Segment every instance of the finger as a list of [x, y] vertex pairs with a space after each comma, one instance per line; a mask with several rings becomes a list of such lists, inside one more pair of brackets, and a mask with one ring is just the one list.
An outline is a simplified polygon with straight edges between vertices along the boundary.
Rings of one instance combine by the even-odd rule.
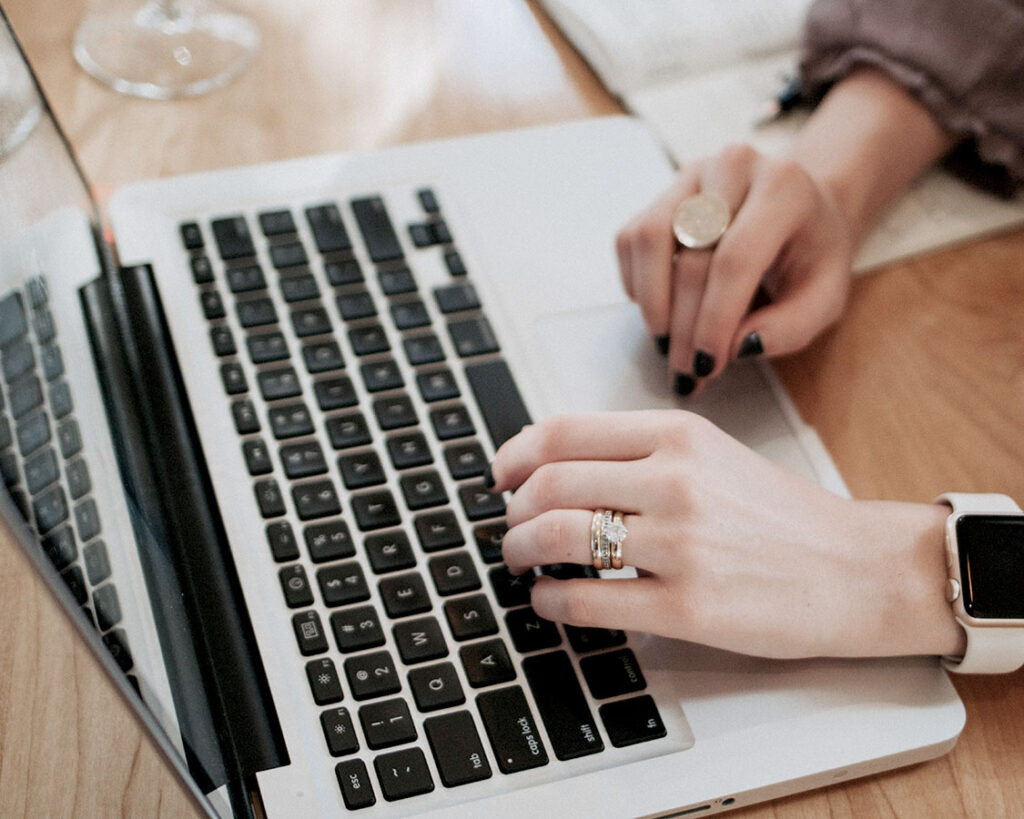
[[812, 199], [790, 186], [787, 190], [794, 191], [786, 198], [786, 207], [780, 207], [780, 197], [774, 195], [777, 186], [753, 187], [730, 227], [719, 243], [712, 258], [707, 282], [694, 326], [694, 368], [699, 378], [719, 373], [731, 357], [733, 340], [766, 271], [775, 263], [784, 247], [811, 217]]
[[538, 467], [513, 495], [506, 508], [506, 519], [510, 528], [552, 510], [578, 510], [613, 509], [620, 512], [641, 512], [645, 501], [651, 498], [651, 490], [643, 472], [649, 468], [644, 461], [563, 461], [544, 464]]
[[[505, 535], [502, 545], [503, 560], [511, 571], [518, 573], [532, 567], [561, 563], [592, 565], [591, 532], [594, 511], [557, 509], [545, 512], [511, 527]], [[644, 516], [626, 514], [622, 519], [628, 533], [622, 545], [624, 564], [640, 569], [656, 569], [655, 565], [649, 565], [656, 556], [645, 554], [644, 545], [655, 542], [644, 523]]]
[[778, 356], [794, 352], [806, 346], [827, 327], [836, 321], [841, 314], [849, 285], [848, 265], [843, 260], [828, 260], [819, 274], [810, 276], [801, 286], [786, 293], [773, 302], [750, 313], [739, 325], [731, 341], [731, 351], [734, 358], [750, 357], [757, 355]]
[[651, 454], [657, 446], [657, 436], [661, 428], [663, 414], [659, 411], [613, 412], [554, 416], [527, 427], [500, 447], [491, 465], [495, 491], [517, 488], [542, 464], [566, 460], [588, 460], [617, 461], [639, 459]]
[[669, 334], [669, 314], [671, 299], [673, 259], [677, 246], [672, 227], [672, 217], [680, 200], [698, 191], [699, 164], [695, 164], [684, 169], [670, 188], [656, 200], [634, 225], [630, 233], [630, 257], [631, 285], [628, 291], [639, 306], [649, 332], [656, 338]]
[[550, 620], [576, 626], [647, 631], [665, 631], [665, 622], [658, 622], [657, 609], [651, 605], [651, 595], [658, 581], [654, 578], [577, 579], [561, 580], [540, 576], [534, 582], [531, 594], [531, 604], [538, 615]]

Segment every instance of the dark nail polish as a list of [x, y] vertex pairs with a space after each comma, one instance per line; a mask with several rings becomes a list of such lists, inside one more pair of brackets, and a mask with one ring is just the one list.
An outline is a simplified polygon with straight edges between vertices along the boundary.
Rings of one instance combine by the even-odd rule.
[[663, 356], [668, 354], [670, 339], [669, 335], [659, 335], [654, 337], [654, 341], [657, 351]]
[[739, 359], [757, 356], [763, 354], [763, 345], [760, 337], [757, 332], [750, 332], [742, 341], [739, 349], [737, 355]]
[[675, 374], [674, 389], [677, 395], [683, 396], [687, 396], [691, 394], [696, 387], [696, 381], [689, 375], [682, 373]]
[[694, 371], [698, 377], [706, 377], [714, 370], [715, 364], [715, 359], [713, 355], [703, 350], [697, 350], [694, 357]]
[[483, 475], [483, 481], [486, 488], [491, 489], [497, 484], [493, 476], [491, 464], [488, 464], [485, 468]]

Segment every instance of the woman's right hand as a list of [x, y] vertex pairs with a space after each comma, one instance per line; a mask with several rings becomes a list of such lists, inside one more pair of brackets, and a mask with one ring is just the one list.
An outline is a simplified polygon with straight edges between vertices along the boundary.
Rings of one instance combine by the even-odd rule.
[[[648, 330], [664, 350], [667, 343], [668, 364], [677, 393], [690, 394], [707, 378], [717, 377], [732, 359], [761, 354], [776, 356], [802, 349], [840, 316], [847, 296], [853, 252], [853, 233], [834, 197], [799, 162], [768, 157], [745, 145], [733, 145], [714, 156], [690, 163], [665, 193], [624, 228], [617, 237], [617, 251], [624, 288], [641, 309]], [[672, 218], [680, 200], [703, 191], [724, 199], [732, 215], [731, 222], [713, 250], [682, 249], [673, 235]], [[767, 296], [767, 303], [761, 305], [759, 295]]]

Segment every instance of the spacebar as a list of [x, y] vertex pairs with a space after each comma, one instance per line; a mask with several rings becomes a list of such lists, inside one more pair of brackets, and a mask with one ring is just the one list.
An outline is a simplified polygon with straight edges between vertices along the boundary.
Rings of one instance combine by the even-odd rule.
[[531, 419], [507, 364], [503, 359], [493, 359], [488, 361], [466, 365], [465, 372], [495, 448], [499, 448], [504, 442], [519, 432]]

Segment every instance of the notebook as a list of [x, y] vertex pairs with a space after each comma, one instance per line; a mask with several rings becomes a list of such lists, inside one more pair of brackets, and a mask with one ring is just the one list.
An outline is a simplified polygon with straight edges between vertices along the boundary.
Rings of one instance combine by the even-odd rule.
[[[963, 725], [963, 707], [938, 662], [928, 658], [775, 662], [624, 631], [570, 628], [543, 620], [529, 607], [529, 578], [512, 578], [501, 563], [504, 499], [486, 492], [481, 475], [497, 446], [533, 418], [573, 410], [668, 407], [701, 412], [753, 448], [839, 493], [846, 490], [828, 455], [764, 363], [738, 365], [697, 399], [683, 404], [670, 390], [663, 363], [618, 285], [612, 238], [617, 228], [668, 183], [672, 167], [643, 123], [618, 117], [401, 147], [375, 153], [323, 156], [136, 184], [114, 193], [105, 224], [41, 94], [22, 97], [29, 120], [5, 146], [0, 168], [0, 460], [4, 520], [169, 765], [209, 815], [513, 816], [567, 812], [597, 816], [708, 814], [934, 757], [951, 749]], [[558, 577], [588, 576], [592, 568], [564, 564], [541, 569]]]

